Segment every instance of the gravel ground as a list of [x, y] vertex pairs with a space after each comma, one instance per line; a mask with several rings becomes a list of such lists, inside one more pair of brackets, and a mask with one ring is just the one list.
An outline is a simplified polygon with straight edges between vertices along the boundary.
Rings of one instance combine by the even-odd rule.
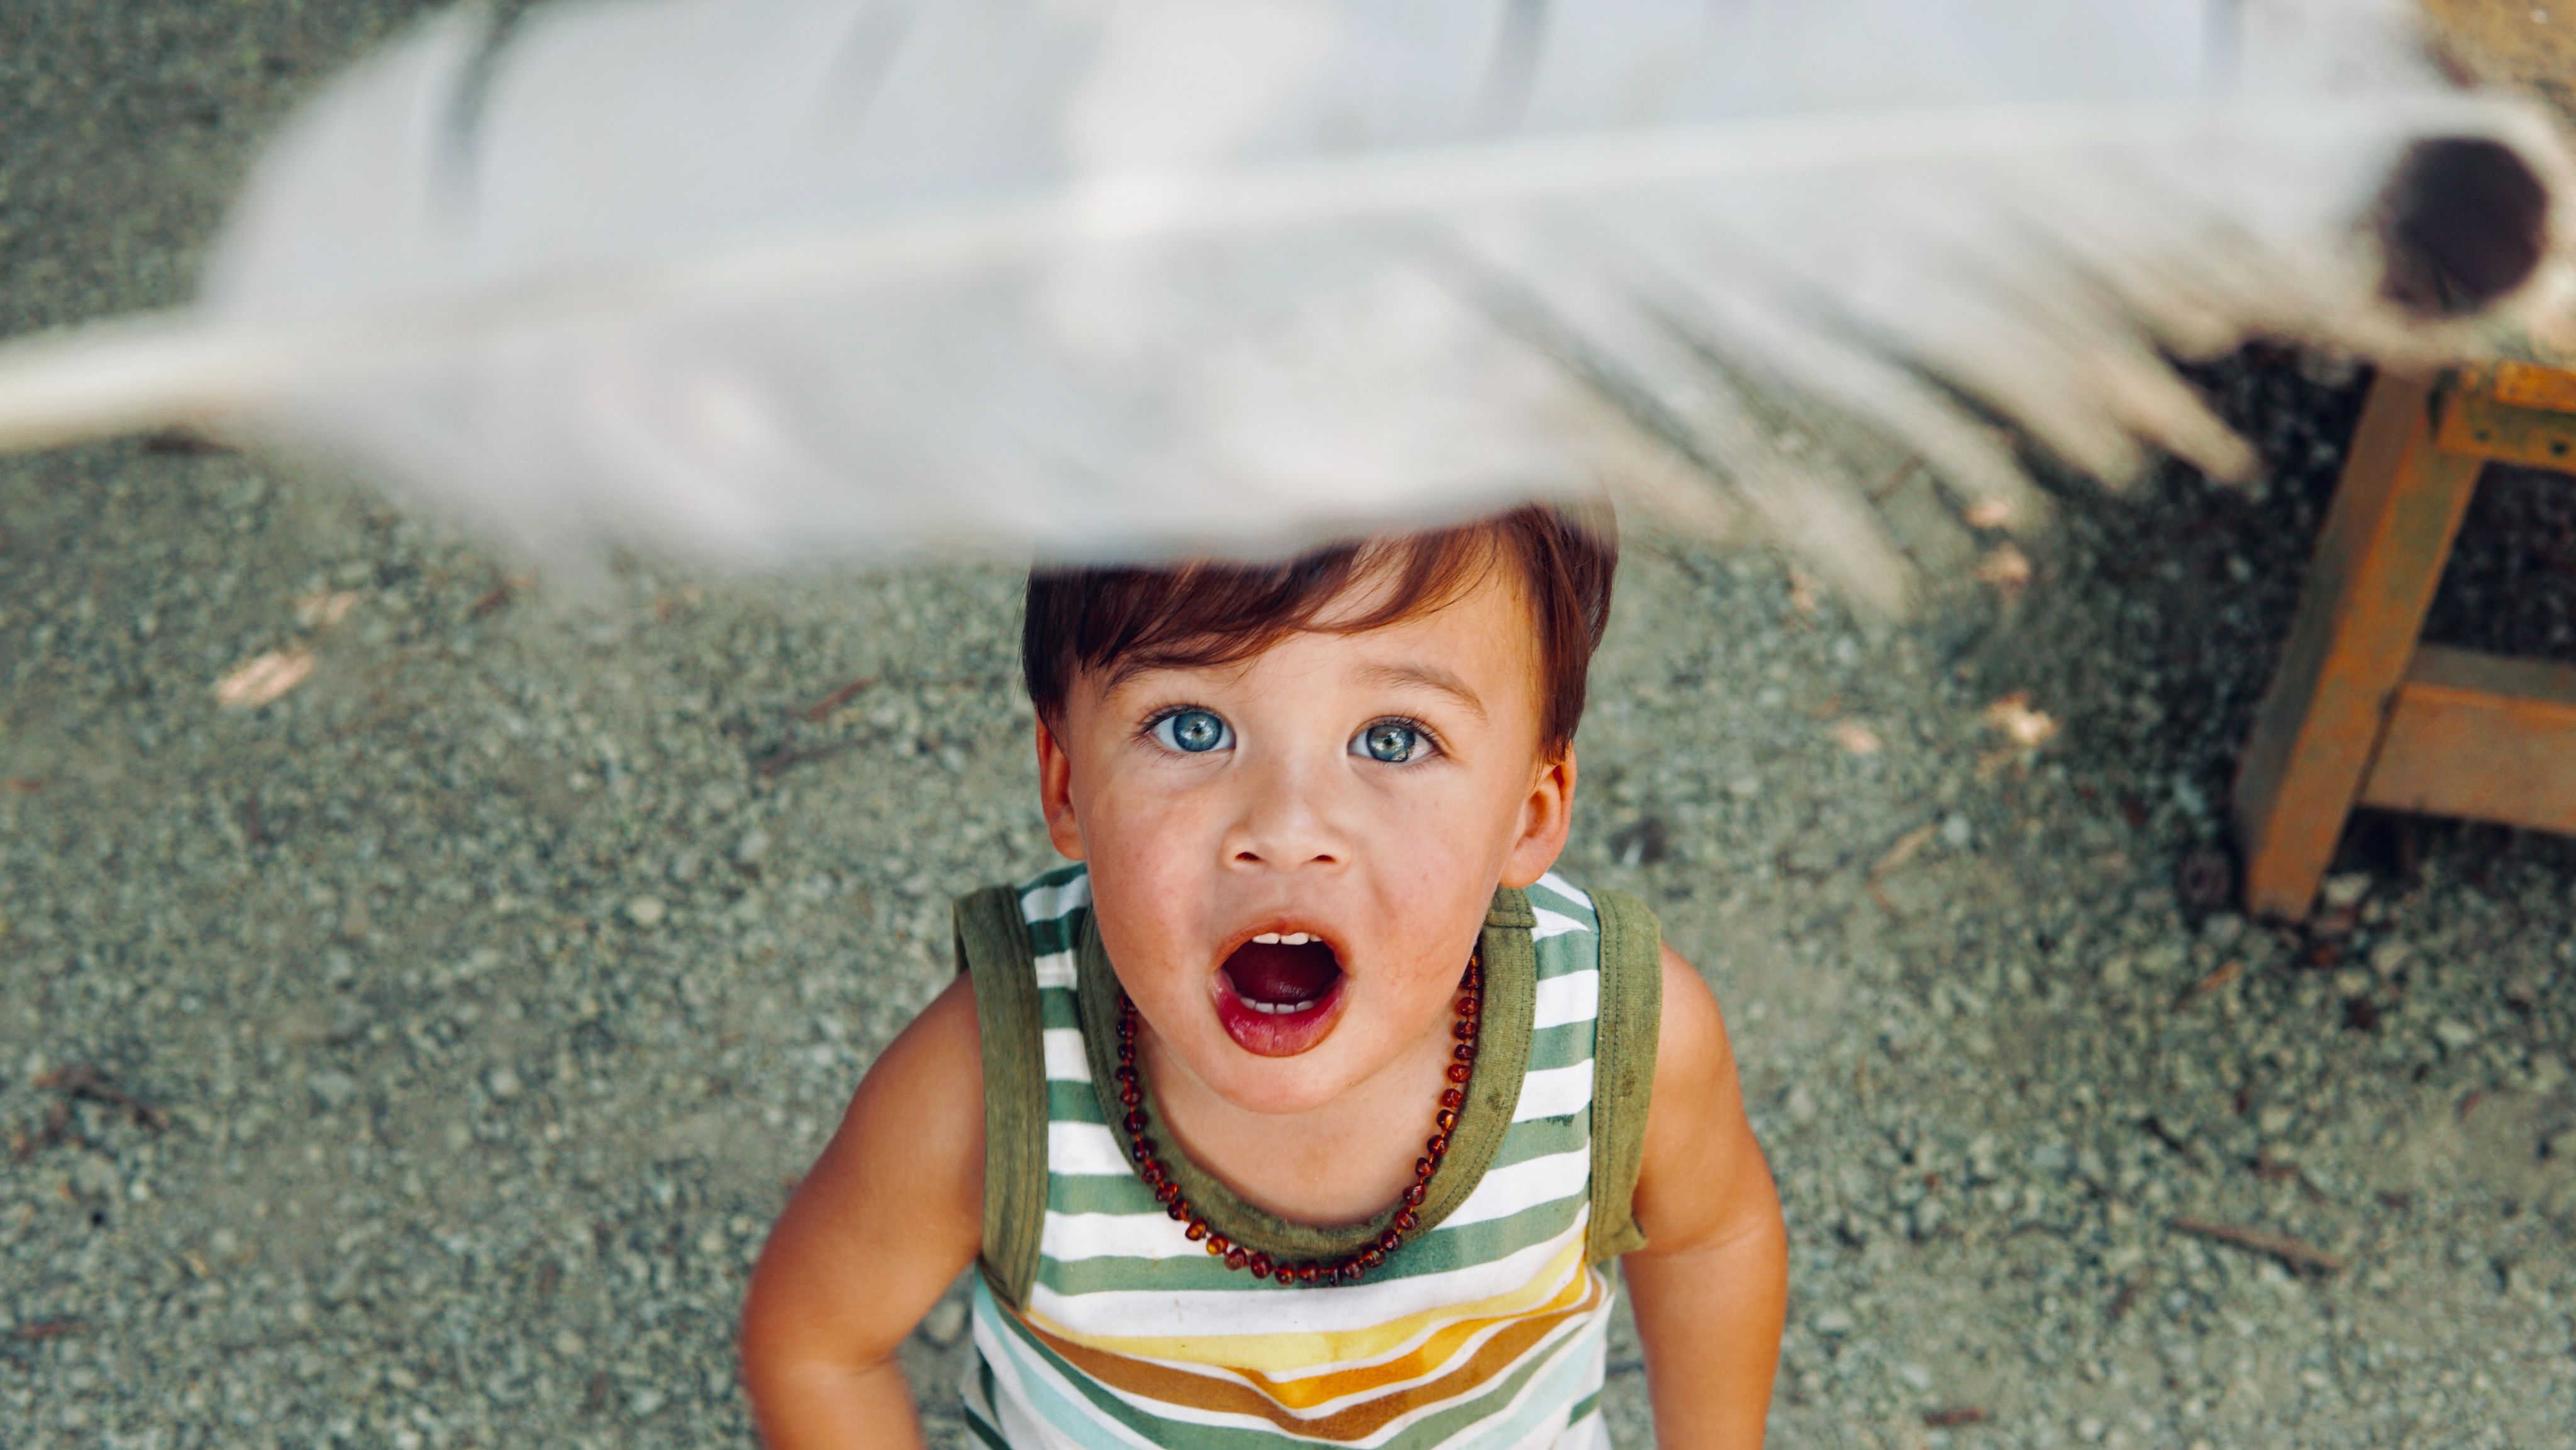
[[[0, 1304], [0, 1445], [698, 1445], [747, 1441], [730, 1328], [760, 1236], [874, 1052], [946, 979], [946, 896], [1047, 865], [1012, 666], [1017, 580], [990, 568], [732, 583], [626, 563], [595, 597], [571, 600], [367, 496], [235, 456], [137, 440], [0, 463]], [[2576, 1444], [2576, 1109], [2570, 844], [2483, 827], [2364, 820], [2316, 929], [2283, 933], [2226, 912], [2227, 781], [2358, 401], [2356, 380], [2290, 356], [2251, 354], [2205, 378], [2272, 461], [2267, 485], [2232, 495], [2177, 473], [2125, 503], [2067, 484], [2068, 529], [2027, 586], [1969, 587], [1903, 628], [1857, 623], [1761, 551], [1634, 543], [1582, 742], [1586, 798], [1569, 871], [1646, 893], [1726, 1004], [1793, 1231], [1793, 1305], [1773, 1431], [1785, 1447]], [[0, 333], [176, 299], [250, 145], [301, 89], [402, 16], [400, 5], [135, 7], [15, 0], [0, 31]], [[2570, 500], [2543, 480], [2506, 478], [2483, 498], [2436, 617], [2439, 638], [2571, 654]], [[961, 1308], [952, 1300], [908, 1349], [935, 1431], [951, 1441]], [[1939, 521], [1912, 482], [1888, 505], [1925, 560], [1957, 571], [1988, 546]], [[1649, 1443], [1633, 1342], [1618, 1341], [1610, 1402], [1624, 1444]], [[261, 659], [273, 701], [225, 705], [215, 686]]]

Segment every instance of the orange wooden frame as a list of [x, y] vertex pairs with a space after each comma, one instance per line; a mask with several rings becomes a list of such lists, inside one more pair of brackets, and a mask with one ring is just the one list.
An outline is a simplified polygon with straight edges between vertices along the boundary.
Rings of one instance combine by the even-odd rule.
[[2241, 760], [2235, 793], [2249, 912], [2292, 921], [2306, 917], [2355, 803], [2576, 833], [2576, 668], [2417, 644], [2422, 624], [2479, 474], [2490, 459], [2576, 470], [2576, 373], [2525, 364], [2506, 364], [2437, 379], [2383, 371], [2365, 405], [2288, 640]]

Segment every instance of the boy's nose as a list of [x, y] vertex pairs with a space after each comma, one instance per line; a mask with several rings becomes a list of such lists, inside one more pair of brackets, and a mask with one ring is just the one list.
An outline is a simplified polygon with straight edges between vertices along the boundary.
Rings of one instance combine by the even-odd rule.
[[1240, 813], [1226, 843], [1228, 861], [1236, 865], [1284, 869], [1338, 864], [1348, 859], [1348, 844], [1333, 826], [1320, 794], [1324, 784], [1289, 762], [1276, 761], [1254, 772]]

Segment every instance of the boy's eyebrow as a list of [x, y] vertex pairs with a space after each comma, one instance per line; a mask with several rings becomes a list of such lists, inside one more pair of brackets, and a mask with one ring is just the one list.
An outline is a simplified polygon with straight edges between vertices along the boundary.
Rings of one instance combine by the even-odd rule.
[[1481, 722], [1489, 717], [1479, 697], [1457, 676], [1434, 665], [1392, 664], [1377, 663], [1362, 666], [1358, 672], [1363, 681], [1381, 684], [1412, 684], [1429, 688], [1449, 696]]

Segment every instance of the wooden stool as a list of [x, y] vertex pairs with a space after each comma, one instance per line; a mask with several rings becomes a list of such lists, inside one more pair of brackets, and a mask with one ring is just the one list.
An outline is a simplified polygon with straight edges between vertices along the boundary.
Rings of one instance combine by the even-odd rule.
[[2505, 363], [2431, 378], [2381, 372], [2361, 416], [2290, 634], [2241, 761], [2234, 793], [2249, 913], [2294, 921], [2307, 916], [2352, 806], [2361, 805], [2576, 833], [2576, 668], [2419, 643], [2419, 634], [2477, 479], [2488, 460], [2576, 471], [2576, 372], [2526, 363]]

